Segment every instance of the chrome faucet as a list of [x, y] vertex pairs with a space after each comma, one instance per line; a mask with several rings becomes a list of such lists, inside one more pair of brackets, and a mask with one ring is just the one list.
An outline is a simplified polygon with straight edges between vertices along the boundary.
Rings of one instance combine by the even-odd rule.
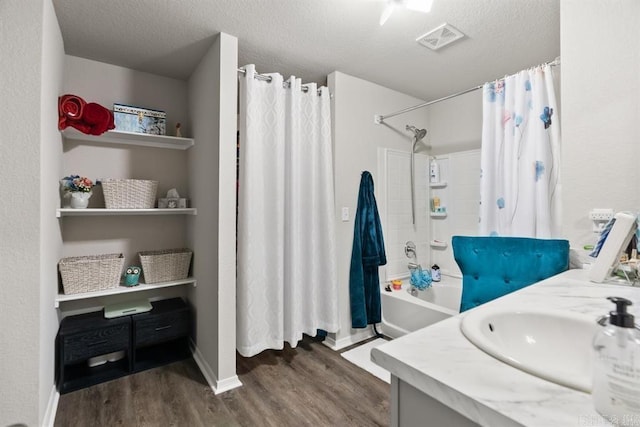
[[405, 254], [408, 258], [411, 258], [416, 259], [417, 257], [416, 251], [416, 247], [415, 243], [411, 241], [407, 241], [404, 248]]
[[417, 258], [416, 247], [415, 243], [411, 241], [407, 241], [404, 248], [405, 254], [407, 257], [413, 260], [408, 263], [408, 267], [410, 270], [421, 269], [421, 265], [417, 263]]

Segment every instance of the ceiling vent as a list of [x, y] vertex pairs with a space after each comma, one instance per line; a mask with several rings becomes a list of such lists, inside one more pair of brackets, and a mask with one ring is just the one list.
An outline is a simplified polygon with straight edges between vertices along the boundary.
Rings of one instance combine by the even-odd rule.
[[431, 31], [417, 38], [416, 41], [421, 45], [433, 50], [437, 50], [451, 43], [464, 37], [464, 34], [449, 24], [445, 23]]

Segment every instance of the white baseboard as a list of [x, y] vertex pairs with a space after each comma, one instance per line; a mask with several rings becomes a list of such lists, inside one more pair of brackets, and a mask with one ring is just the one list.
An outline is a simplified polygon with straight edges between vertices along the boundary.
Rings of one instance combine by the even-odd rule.
[[216, 395], [241, 386], [242, 384], [237, 376], [237, 375], [220, 380], [218, 380], [211, 367], [206, 361], [198, 348], [193, 341], [190, 342], [193, 352], [193, 357], [195, 361], [210, 387]]
[[323, 342], [323, 344], [335, 351], [338, 351], [342, 349], [370, 338], [374, 336], [374, 334], [370, 327], [368, 327], [355, 333], [343, 338], [336, 340], [332, 337], [328, 335]]
[[54, 383], [52, 388], [42, 422], [42, 427], [53, 427], [54, 425], [60, 395]]

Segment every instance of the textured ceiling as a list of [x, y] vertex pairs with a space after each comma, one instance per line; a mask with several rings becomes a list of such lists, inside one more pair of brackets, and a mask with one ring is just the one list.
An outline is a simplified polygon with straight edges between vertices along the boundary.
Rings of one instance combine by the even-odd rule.
[[[377, 24], [385, 3], [381, 0], [53, 0], [62, 31], [66, 53], [170, 77], [187, 79], [218, 32], [225, 32], [239, 39], [239, 65], [255, 63], [259, 72], [273, 72], [300, 77], [306, 82], [326, 82], [326, 75], [336, 70], [427, 100], [438, 98], [553, 59], [560, 54], [559, 0], [435, 0], [431, 13], [423, 14], [398, 8], [382, 28]], [[464, 39], [435, 52], [418, 45], [414, 39], [446, 21], [467, 35]]]

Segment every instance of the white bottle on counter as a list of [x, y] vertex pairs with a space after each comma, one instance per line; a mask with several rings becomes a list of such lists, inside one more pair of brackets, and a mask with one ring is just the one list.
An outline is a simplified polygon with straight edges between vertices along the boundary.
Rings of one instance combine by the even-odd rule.
[[593, 363], [593, 386], [592, 395], [596, 411], [605, 418], [617, 426], [635, 426], [640, 425], [640, 333], [635, 327], [634, 316], [627, 312], [627, 306], [633, 304], [628, 299], [616, 297], [608, 297], [616, 306], [616, 310], [610, 312], [609, 323], [598, 332], [594, 338], [593, 345], [595, 352]]

